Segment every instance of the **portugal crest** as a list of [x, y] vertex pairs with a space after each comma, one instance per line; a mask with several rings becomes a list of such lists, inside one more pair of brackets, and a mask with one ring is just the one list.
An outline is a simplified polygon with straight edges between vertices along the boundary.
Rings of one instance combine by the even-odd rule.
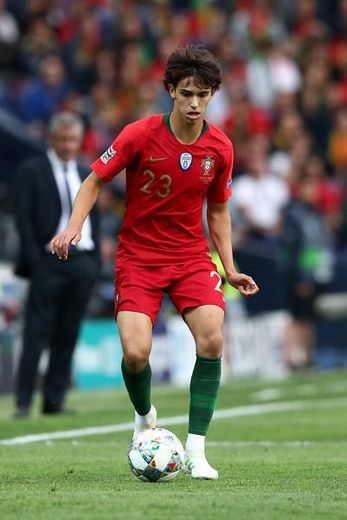
[[203, 175], [205, 176], [209, 176], [214, 166], [215, 162], [215, 160], [213, 156], [211, 155], [207, 155], [203, 157], [201, 161], [201, 166], [203, 170]]
[[180, 166], [183, 171], [187, 171], [190, 167], [192, 163], [192, 155], [188, 152], [183, 152], [180, 156]]

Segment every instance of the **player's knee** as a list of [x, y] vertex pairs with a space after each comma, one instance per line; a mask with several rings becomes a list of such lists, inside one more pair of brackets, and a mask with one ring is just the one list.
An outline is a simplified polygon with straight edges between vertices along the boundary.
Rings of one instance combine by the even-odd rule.
[[124, 361], [128, 369], [133, 372], [138, 372], [144, 369], [147, 364], [148, 360], [148, 356], [146, 352], [145, 351], [137, 350], [131, 350], [133, 351], [124, 352]]
[[223, 337], [221, 333], [217, 332], [213, 332], [201, 338], [198, 344], [198, 354], [203, 357], [214, 358], [220, 357], [222, 355], [223, 341]]

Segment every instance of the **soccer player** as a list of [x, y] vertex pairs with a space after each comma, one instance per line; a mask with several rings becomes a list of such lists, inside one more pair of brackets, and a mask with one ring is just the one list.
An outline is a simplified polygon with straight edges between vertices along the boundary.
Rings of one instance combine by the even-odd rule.
[[202, 214], [203, 202], [207, 199], [207, 218], [210, 236], [223, 264], [228, 282], [247, 297], [258, 293], [258, 287], [250, 276], [237, 272], [233, 262], [231, 224], [227, 201], [231, 195], [233, 155], [232, 143], [217, 127], [205, 121], [204, 117], [208, 104], [221, 82], [221, 67], [216, 58], [208, 51], [199, 47], [188, 46], [179, 49], [170, 55], [165, 69], [164, 84], [173, 101], [173, 111], [168, 114], [153, 115], [126, 126], [105, 153], [92, 164], [92, 172], [82, 185], [75, 200], [72, 216], [66, 229], [52, 240], [52, 252], [65, 261], [68, 257], [69, 244], [75, 245], [81, 238], [81, 226], [96, 201], [101, 186], [126, 168], [126, 210], [120, 234], [115, 273], [115, 315], [123, 349], [122, 371], [126, 387], [135, 409], [135, 436], [139, 431], [156, 426], [156, 410], [151, 401], [151, 371], [149, 360], [152, 342], [152, 332], [164, 292], [168, 293], [171, 300], [183, 317], [195, 339], [197, 355], [190, 386], [189, 432], [186, 444], [184, 470], [195, 478], [218, 479], [218, 472], [210, 466], [205, 457], [205, 439], [215, 406], [221, 375], [222, 331], [225, 309], [221, 278], [211, 259], [206, 238], [203, 233]]

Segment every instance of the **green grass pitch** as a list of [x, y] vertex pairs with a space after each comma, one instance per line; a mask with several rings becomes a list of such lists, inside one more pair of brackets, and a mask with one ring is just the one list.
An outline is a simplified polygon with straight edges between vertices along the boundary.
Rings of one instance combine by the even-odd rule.
[[[196, 481], [182, 474], [174, 482], [151, 484], [141, 482], [134, 477], [128, 468], [127, 453], [131, 432], [127, 431], [50, 440], [19, 445], [5, 445], [2, 440], [25, 435], [79, 429], [131, 422], [134, 417], [124, 390], [92, 392], [71, 392], [68, 405], [78, 408], [79, 414], [72, 417], [42, 417], [39, 413], [39, 402], [35, 403], [32, 417], [27, 420], [11, 420], [12, 398], [0, 397], [0, 516], [1, 520], [100, 519], [189, 519], [285, 520], [289, 519], [320, 520], [347, 519], [347, 371], [313, 373], [291, 377], [282, 381], [234, 380], [222, 387], [217, 410], [238, 408], [235, 416], [215, 419], [211, 425], [207, 446], [208, 460], [220, 471], [219, 481]], [[187, 414], [188, 390], [162, 386], [153, 388], [153, 399], [161, 418]], [[263, 404], [280, 402], [294, 403], [293, 409], [268, 411]], [[177, 434], [184, 444], [187, 430], [187, 423], [165, 426]]]

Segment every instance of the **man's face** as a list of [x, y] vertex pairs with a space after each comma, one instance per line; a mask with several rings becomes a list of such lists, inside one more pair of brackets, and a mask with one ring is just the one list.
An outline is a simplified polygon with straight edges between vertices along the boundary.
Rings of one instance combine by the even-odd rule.
[[174, 111], [177, 111], [183, 121], [189, 124], [194, 124], [203, 120], [208, 104], [212, 97], [212, 92], [210, 87], [197, 86], [193, 77], [182, 79], [175, 88], [171, 85], [168, 92], [174, 101]]
[[76, 158], [80, 149], [82, 137], [80, 128], [77, 126], [73, 126], [69, 127], [63, 127], [58, 130], [54, 135], [51, 135], [49, 140], [51, 146], [55, 151], [59, 158], [63, 161], [67, 161]]

